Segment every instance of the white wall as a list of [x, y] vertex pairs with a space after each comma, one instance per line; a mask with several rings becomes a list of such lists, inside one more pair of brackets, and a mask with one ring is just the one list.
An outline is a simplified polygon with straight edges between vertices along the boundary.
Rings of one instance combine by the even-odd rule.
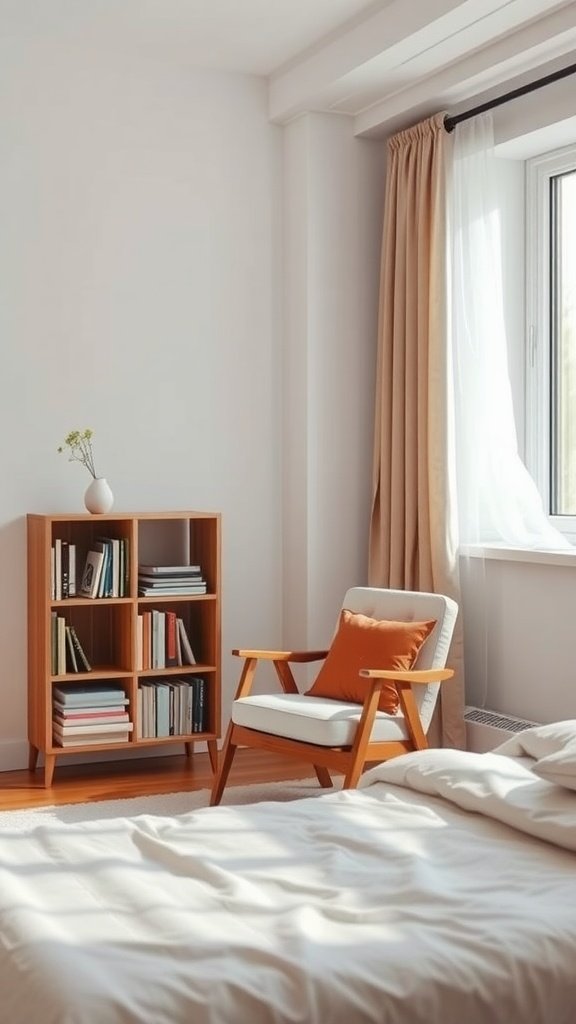
[[354, 138], [349, 117], [314, 114], [301, 117], [285, 129], [285, 161], [286, 261], [285, 266], [286, 342], [284, 352], [284, 607], [285, 637], [289, 645], [314, 648], [328, 646], [346, 588], [367, 583], [368, 527], [370, 518], [378, 294], [384, 187], [384, 144]]
[[467, 699], [471, 704], [542, 723], [575, 717], [574, 684], [574, 624], [576, 620], [576, 569], [570, 566], [474, 557], [462, 560], [462, 572]]
[[92, 427], [98, 472], [110, 480], [118, 512], [190, 508], [220, 510], [223, 516], [223, 725], [235, 688], [240, 665], [227, 653], [234, 647], [327, 644], [345, 588], [365, 581], [370, 490], [377, 300], [383, 188], [383, 143], [354, 139], [349, 118], [315, 114], [282, 130], [268, 121], [264, 80], [191, 69], [94, 39], [67, 44], [65, 33], [28, 38], [14, 30], [8, 47], [0, 48], [0, 249], [2, 376], [0, 468], [0, 681], [3, 693], [0, 721], [0, 770], [26, 765], [26, 641], [25, 512], [78, 512], [90, 477], [55, 450], [71, 428]]
[[279, 389], [280, 385], [281, 129], [268, 123], [266, 85], [261, 79], [192, 70], [109, 48], [106, 40], [81, 48], [65, 45], [65, 34], [31, 39], [15, 31], [0, 50], [0, 340], [2, 356], [0, 418], [0, 686], [0, 769], [26, 764], [25, 512], [83, 512], [82, 494], [90, 479], [86, 471], [55, 451], [70, 428], [93, 427], [98, 472], [109, 479], [119, 511], [198, 508], [223, 512], [223, 603], [224, 707], [230, 703], [238, 666], [227, 653], [253, 633], [272, 645], [280, 641], [282, 584]]

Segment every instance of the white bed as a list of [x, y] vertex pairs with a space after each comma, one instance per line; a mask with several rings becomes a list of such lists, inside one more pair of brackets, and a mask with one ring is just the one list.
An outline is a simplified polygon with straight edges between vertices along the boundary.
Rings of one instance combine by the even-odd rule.
[[145, 817], [40, 828], [26, 835], [4, 831], [0, 837], [0, 1024], [350, 1024], [574, 1024], [576, 1010], [576, 792], [537, 777], [522, 747], [518, 757], [433, 750], [406, 755], [368, 772], [361, 789], [297, 801], [211, 808], [172, 818]]

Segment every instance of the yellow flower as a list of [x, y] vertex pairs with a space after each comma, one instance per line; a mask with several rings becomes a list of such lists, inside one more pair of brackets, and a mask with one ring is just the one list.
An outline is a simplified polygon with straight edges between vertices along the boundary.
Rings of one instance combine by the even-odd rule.
[[61, 454], [68, 448], [69, 457], [68, 461], [78, 461], [89, 471], [93, 478], [96, 478], [96, 474], [93, 457], [92, 444], [93, 431], [88, 427], [83, 430], [74, 430], [69, 433], [64, 440], [63, 445], [59, 446], [57, 450]]

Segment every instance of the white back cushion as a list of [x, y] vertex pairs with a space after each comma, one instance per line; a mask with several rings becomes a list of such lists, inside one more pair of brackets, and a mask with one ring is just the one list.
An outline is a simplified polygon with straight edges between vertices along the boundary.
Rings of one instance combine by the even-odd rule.
[[[364, 587], [352, 587], [346, 593], [341, 607], [357, 612], [378, 620], [417, 621], [436, 620], [436, 626], [422, 647], [414, 667], [421, 669], [445, 667], [458, 612], [458, 605], [451, 598], [437, 594]], [[426, 686], [417, 685], [413, 688], [423, 725], [426, 731], [431, 721], [439, 690], [439, 683]]]

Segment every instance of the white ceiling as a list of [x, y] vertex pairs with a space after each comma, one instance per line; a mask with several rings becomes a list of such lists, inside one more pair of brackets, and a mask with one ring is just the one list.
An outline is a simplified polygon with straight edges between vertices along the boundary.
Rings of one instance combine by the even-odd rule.
[[121, 46], [161, 55], [173, 54], [178, 64], [185, 58], [191, 65], [266, 76], [324, 38], [354, 21], [371, 9], [387, 6], [382, 0], [0, 0], [0, 37], [24, 31], [29, 38], [80, 43], [105, 38], [115, 48]]
[[269, 112], [272, 120], [283, 124], [304, 111], [329, 111], [352, 116], [356, 135], [381, 135], [443, 108], [455, 112], [472, 97], [480, 97], [522, 76], [535, 77], [535, 72], [545, 73], [550, 64], [576, 62], [576, 0], [0, 0], [0, 45], [10, 43], [11, 34], [41, 46], [105, 47], [125, 55], [134, 53], [175, 64], [254, 74], [269, 78]]

